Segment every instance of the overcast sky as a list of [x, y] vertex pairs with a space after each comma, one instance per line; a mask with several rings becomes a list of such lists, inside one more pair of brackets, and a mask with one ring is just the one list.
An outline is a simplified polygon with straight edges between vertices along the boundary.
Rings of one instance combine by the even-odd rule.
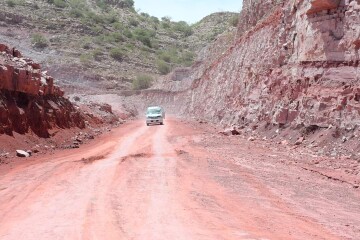
[[242, 5], [242, 0], [135, 0], [135, 9], [140, 9], [140, 12], [144, 12], [156, 17], [160, 18], [165, 16], [169, 16], [175, 21], [185, 21], [189, 23], [194, 23], [200, 20], [204, 17], [212, 13], [221, 11], [225, 11], [240, 12]]

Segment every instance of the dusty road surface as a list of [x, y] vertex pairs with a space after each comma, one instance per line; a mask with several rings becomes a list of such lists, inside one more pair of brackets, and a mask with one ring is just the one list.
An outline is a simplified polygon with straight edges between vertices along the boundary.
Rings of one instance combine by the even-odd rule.
[[9, 170], [0, 171], [0, 240], [79, 239], [147, 239], [151, 240], [174, 239], [360, 239], [360, 195], [357, 187], [348, 182], [330, 178], [304, 167], [306, 156], [296, 156], [290, 152], [268, 147], [257, 142], [250, 142], [240, 137], [227, 137], [219, 135], [214, 129], [208, 126], [171, 119], [162, 126], [146, 127], [143, 121], [130, 122], [80, 149], [62, 151], [50, 156], [29, 160]]

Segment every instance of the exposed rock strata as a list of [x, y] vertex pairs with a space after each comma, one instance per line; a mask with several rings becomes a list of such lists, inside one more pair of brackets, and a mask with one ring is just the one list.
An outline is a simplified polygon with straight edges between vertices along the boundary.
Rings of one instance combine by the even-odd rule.
[[21, 53], [15, 49], [11, 49], [4, 45], [0, 44], [0, 134], [6, 134], [11, 135], [15, 132], [22, 134], [32, 132], [41, 137], [50, 137], [49, 130], [56, 128], [68, 128], [75, 127], [84, 128], [85, 124], [82, 116], [69, 101], [63, 97], [64, 92], [58, 87], [54, 85], [54, 79], [46, 74], [46, 72], [42, 72], [40, 65], [27, 58], [22, 58]]
[[173, 88], [168, 87], [162, 95], [151, 90], [144, 95], [149, 102], [163, 97], [164, 103], [197, 117], [203, 118], [209, 121], [230, 126], [252, 126], [255, 130], [258, 125], [288, 127], [298, 129], [316, 126], [317, 128], [356, 129], [360, 124], [360, 70], [359, 66], [360, 32], [360, 2], [355, 0], [327, 1], [304, 1], [298, 0], [276, 1], [261, 0], [253, 1], [244, 1], [244, 9], [241, 13], [237, 37], [232, 47], [209, 65], [199, 78], [193, 78], [190, 88], [175, 92], [167, 92]]

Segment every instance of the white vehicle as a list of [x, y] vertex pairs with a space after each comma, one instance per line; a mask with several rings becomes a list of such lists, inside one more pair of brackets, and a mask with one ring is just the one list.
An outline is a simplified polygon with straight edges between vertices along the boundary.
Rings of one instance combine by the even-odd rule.
[[154, 107], [149, 107], [147, 108], [146, 117], [146, 123], [148, 127], [151, 124], [157, 124], [164, 125], [165, 113], [162, 107], [156, 106], [152, 106]]

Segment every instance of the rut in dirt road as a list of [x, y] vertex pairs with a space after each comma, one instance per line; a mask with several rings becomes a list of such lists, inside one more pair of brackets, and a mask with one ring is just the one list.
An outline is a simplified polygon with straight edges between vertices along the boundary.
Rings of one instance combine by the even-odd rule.
[[[41, 159], [20, 165], [0, 177], [0, 239], [150, 239], [356, 239], [360, 234], [360, 194], [355, 190], [345, 187], [340, 183], [329, 181], [295, 166], [284, 164], [277, 158], [260, 159], [262, 155], [268, 151], [251, 143], [239, 143], [237, 139], [231, 139], [216, 135], [209, 129], [170, 118], [163, 126], [146, 127], [143, 121], [135, 121], [124, 125], [96, 142], [77, 150], [59, 152], [51, 159]], [[297, 176], [305, 180], [299, 181]]]

